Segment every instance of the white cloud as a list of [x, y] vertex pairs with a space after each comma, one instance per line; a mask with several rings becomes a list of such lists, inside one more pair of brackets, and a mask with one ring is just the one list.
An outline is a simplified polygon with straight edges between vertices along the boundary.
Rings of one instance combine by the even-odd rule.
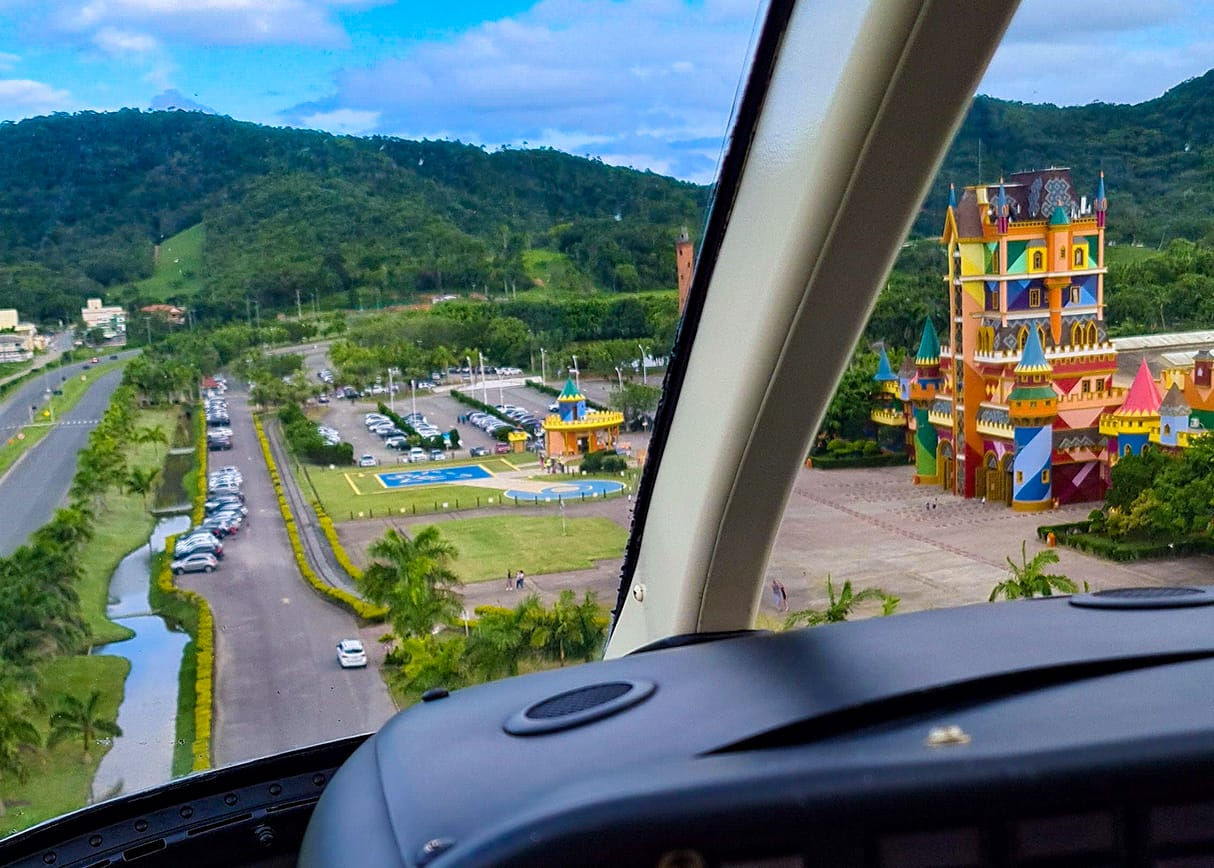
[[10, 70], [21, 61], [21, 57], [16, 54], [0, 52], [0, 71]]
[[301, 119], [304, 126], [339, 134], [359, 135], [375, 131], [378, 125], [381, 112], [372, 110], [338, 109], [332, 111], [315, 113]]
[[129, 54], [144, 54], [154, 51], [159, 47], [156, 39], [146, 34], [122, 30], [118, 28], [106, 26], [100, 29], [92, 37], [93, 43], [104, 52], [114, 55]]
[[26, 79], [0, 79], [0, 117], [11, 118], [20, 118], [62, 110], [68, 107], [71, 98], [68, 92], [37, 81]]
[[1214, 8], [1209, 4], [1192, 4], [1177, 0], [1136, 0], [1132, 3], [1108, 3], [1103, 0], [1024, 0], [978, 91], [1005, 99], [1063, 105], [1087, 104], [1091, 102], [1132, 103], [1154, 98], [1182, 81], [1206, 73], [1214, 56]]
[[55, 26], [64, 33], [97, 34], [112, 29], [122, 32], [138, 32], [158, 41], [202, 45], [286, 44], [299, 45], [342, 46], [348, 43], [347, 35], [332, 14], [334, 9], [376, 5], [384, 0], [91, 0], [67, 4], [54, 15]]
[[[451, 37], [409, 45], [399, 56], [367, 68], [346, 70], [338, 76], [335, 95], [320, 102], [298, 106], [291, 114], [300, 123], [319, 112], [347, 109], [382, 111], [380, 129], [416, 131], [448, 128], [459, 139], [493, 145], [504, 142], [554, 146], [577, 153], [592, 151], [608, 162], [627, 161], [642, 168], [700, 177], [704, 171], [700, 156], [680, 147], [694, 139], [723, 138], [759, 0], [711, 0], [704, 6], [681, 0], [544, 0], [516, 17], [486, 22]], [[639, 135], [653, 152], [646, 159], [633, 140]], [[645, 136], [640, 131], [661, 129], [667, 141]], [[694, 156], [694, 167], [683, 155]]]

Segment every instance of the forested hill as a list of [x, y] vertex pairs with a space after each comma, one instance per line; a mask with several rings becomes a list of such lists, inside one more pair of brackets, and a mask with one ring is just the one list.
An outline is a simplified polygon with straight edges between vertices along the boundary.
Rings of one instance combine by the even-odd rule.
[[[293, 309], [297, 297], [353, 307], [369, 299], [384, 304], [442, 292], [494, 292], [531, 287], [543, 262], [548, 286], [556, 289], [628, 291], [670, 288], [674, 278], [673, 242], [681, 228], [700, 229], [709, 189], [548, 150], [485, 150], [459, 143], [336, 136], [307, 130], [271, 128], [198, 113], [125, 111], [44, 117], [0, 126], [0, 303], [39, 320], [73, 319], [85, 294], [129, 304], [165, 299], [189, 303], [200, 315], [244, 316], [246, 298], [268, 308]], [[961, 186], [977, 182], [981, 142], [981, 177], [988, 182], [1014, 170], [1069, 165], [1079, 192], [1094, 191], [1098, 170], [1107, 173], [1110, 239], [1156, 245], [1177, 237], [1214, 242], [1214, 71], [1141, 104], [1067, 107], [976, 98], [916, 223], [915, 233], [929, 237], [940, 232], [949, 181]], [[152, 273], [152, 244], [197, 225], [195, 272], [155, 292], [137, 282]]]
[[[977, 97], [951, 148], [915, 229], [922, 234], [937, 234], [942, 227], [950, 180], [959, 188], [979, 182], [979, 141], [981, 145], [981, 180], [988, 183], [1014, 171], [1055, 166], [1070, 166], [1077, 191], [1092, 198], [1100, 169], [1104, 169], [1109, 202], [1109, 239], [1140, 242], [1151, 248], [1173, 238], [1214, 241], [1214, 75], [1214, 71], [1180, 84], [1157, 99], [1131, 105], [1096, 103], [1079, 107], [1028, 104]], [[1084, 65], [1097, 62], [1091, 58], [1084, 58]]]
[[72, 318], [85, 294], [101, 293], [134, 302], [132, 284], [152, 273], [152, 244], [198, 223], [204, 226], [202, 291], [186, 300], [205, 313], [244, 315], [244, 299], [252, 294], [265, 306], [294, 307], [297, 289], [304, 298], [377, 291], [382, 301], [409, 300], [418, 293], [525, 288], [524, 251], [544, 247], [567, 256], [571, 288], [629, 290], [670, 288], [674, 273], [673, 241], [683, 226], [698, 229], [707, 202], [706, 188], [548, 150], [495, 152], [456, 143], [334, 136], [313, 131], [271, 128], [198, 113], [125, 111], [60, 115], [0, 125], [0, 303], [41, 319]]

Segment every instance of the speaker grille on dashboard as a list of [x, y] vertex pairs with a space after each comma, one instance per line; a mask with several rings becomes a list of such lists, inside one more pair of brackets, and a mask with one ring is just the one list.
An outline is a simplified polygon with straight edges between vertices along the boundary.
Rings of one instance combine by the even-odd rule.
[[583, 686], [538, 701], [510, 718], [504, 725], [505, 732], [515, 735], [534, 735], [554, 732], [586, 724], [620, 712], [646, 699], [656, 689], [651, 682], [629, 680], [608, 682]]

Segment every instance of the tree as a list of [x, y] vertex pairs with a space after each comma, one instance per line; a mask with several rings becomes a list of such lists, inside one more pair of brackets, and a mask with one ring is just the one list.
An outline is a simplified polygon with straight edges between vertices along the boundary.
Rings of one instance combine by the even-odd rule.
[[453, 621], [462, 610], [462, 601], [454, 590], [460, 583], [448, 564], [458, 553], [451, 543], [443, 539], [437, 527], [429, 526], [418, 532], [412, 539], [391, 528], [368, 548], [369, 554], [376, 559], [365, 571], [359, 583], [364, 596], [373, 603], [389, 606], [389, 617], [397, 634], [403, 638], [429, 635], [435, 626]]
[[100, 714], [101, 691], [93, 691], [85, 702], [74, 696], [62, 696], [59, 709], [50, 717], [51, 729], [48, 741], [48, 747], [52, 747], [63, 741], [74, 738], [80, 738], [83, 751], [82, 762], [86, 763], [91, 759], [90, 749], [99, 736], [117, 737], [123, 735], [120, 726]]
[[589, 662], [600, 652], [605, 641], [607, 623], [600, 612], [595, 594], [588, 591], [580, 604], [576, 602], [574, 592], [568, 589], [561, 592], [552, 609], [546, 613], [542, 623], [532, 636], [531, 643], [548, 659], [557, 660], [562, 667], [569, 657]]
[[1001, 596], [1008, 600], [1044, 596], [1052, 596], [1054, 592], [1075, 593], [1078, 589], [1075, 583], [1064, 575], [1043, 573], [1044, 566], [1060, 562], [1058, 554], [1050, 549], [1044, 549], [1036, 553], [1032, 559], [1028, 559], [1026, 553], [1026, 543], [1022, 541], [1022, 557], [1020, 565], [1013, 562], [1009, 556], [1007, 560], [1010, 570], [1009, 578], [997, 584], [990, 594], [989, 601], [994, 601]]
[[163, 428], [159, 426], [144, 426], [135, 430], [132, 435], [132, 442], [139, 444], [155, 444], [168, 446], [168, 438]]
[[[40, 744], [40, 737], [37, 729], [31, 721], [23, 703], [11, 702], [10, 697], [0, 696], [0, 727], [0, 791], [2, 793], [6, 780], [14, 780], [20, 783], [27, 781], [31, 761]], [[0, 796], [0, 817], [6, 816], [6, 806]]]
[[123, 484], [127, 493], [140, 495], [143, 499], [145, 510], [148, 505], [148, 496], [153, 490], [160, 472], [158, 468], [133, 468], [129, 472]]
[[824, 609], [804, 609], [789, 614], [785, 623], [786, 630], [802, 623], [808, 626], [841, 622], [847, 619], [858, 604], [868, 601], [880, 601], [882, 605], [882, 615], [887, 616], [895, 611], [899, 599], [877, 588], [869, 588], [854, 592], [850, 580], [845, 581], [837, 596], [829, 573], [826, 579], [828, 603]]

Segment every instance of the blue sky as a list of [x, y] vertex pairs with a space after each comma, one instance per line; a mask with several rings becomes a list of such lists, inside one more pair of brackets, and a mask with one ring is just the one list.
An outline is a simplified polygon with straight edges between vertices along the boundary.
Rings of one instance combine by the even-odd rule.
[[[448, 0], [444, 3], [383, 0], [0, 0], [0, 119], [13, 120], [49, 112], [174, 106], [207, 108], [242, 120], [317, 128], [341, 133], [458, 139], [488, 146], [546, 146], [702, 182], [712, 179], [760, 0]], [[980, 90], [1002, 98], [1063, 104], [1143, 101], [1214, 66], [1214, 3], [1177, 0], [1025, 0]]]

